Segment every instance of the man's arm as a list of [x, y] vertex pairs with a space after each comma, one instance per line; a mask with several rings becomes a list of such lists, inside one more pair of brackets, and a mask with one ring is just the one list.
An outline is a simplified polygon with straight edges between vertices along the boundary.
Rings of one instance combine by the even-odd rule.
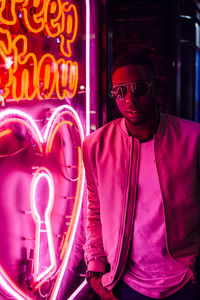
[[92, 158], [87, 148], [87, 143], [84, 142], [83, 147], [83, 157], [86, 175], [88, 196], [87, 209], [86, 233], [86, 242], [84, 246], [85, 254], [85, 260], [89, 271], [101, 272], [104, 273], [107, 265], [107, 260], [104, 251], [102, 237], [102, 230], [100, 216], [100, 204], [95, 180], [93, 175]]
[[84, 142], [83, 147], [83, 156], [86, 175], [88, 196], [87, 212], [86, 233], [86, 242], [84, 246], [85, 254], [85, 259], [87, 266], [87, 271], [93, 271], [95, 275], [89, 278], [89, 283], [95, 292], [101, 299], [108, 300], [117, 300], [114, 296], [112, 292], [103, 287], [101, 277], [105, 270], [108, 263], [104, 250], [103, 246], [101, 221], [100, 214], [100, 203], [97, 189], [97, 185], [94, 178], [92, 162], [92, 158], [87, 148], [87, 144], [88, 143]]

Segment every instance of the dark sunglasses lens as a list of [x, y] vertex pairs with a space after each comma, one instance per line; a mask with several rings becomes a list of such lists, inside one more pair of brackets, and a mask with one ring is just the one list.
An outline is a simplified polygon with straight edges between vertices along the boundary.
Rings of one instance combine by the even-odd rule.
[[147, 94], [148, 90], [148, 84], [144, 82], [138, 82], [134, 84], [134, 93], [139, 96], [143, 96]]

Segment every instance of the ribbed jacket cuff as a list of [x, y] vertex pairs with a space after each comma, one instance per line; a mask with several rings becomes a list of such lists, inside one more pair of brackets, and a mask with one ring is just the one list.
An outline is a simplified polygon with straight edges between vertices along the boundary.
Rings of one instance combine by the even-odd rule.
[[92, 271], [105, 273], [106, 264], [99, 260], [91, 260], [88, 264], [87, 272], [88, 271]]

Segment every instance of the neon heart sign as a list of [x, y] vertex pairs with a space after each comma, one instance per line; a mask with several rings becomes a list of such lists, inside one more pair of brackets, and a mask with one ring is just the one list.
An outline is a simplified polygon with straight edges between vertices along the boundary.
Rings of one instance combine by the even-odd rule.
[[[26, 130], [26, 136], [30, 137], [34, 147], [33, 153], [37, 156], [36, 160], [40, 162], [39, 166], [33, 169], [33, 174], [30, 181], [30, 190], [29, 205], [30, 209], [29, 220], [34, 224], [32, 233], [34, 237], [31, 244], [34, 250], [33, 261], [34, 263], [31, 270], [29, 285], [30, 292], [27, 292], [13, 280], [11, 274], [7, 271], [5, 266], [0, 265], [0, 284], [2, 289], [15, 298], [20, 300], [28, 299], [26, 300], [34, 299], [40, 288], [52, 280], [51, 284], [54, 288], [49, 291], [49, 299], [56, 299], [58, 292], [66, 267], [68, 263], [75, 235], [80, 211], [83, 192], [84, 180], [84, 171], [82, 161], [81, 147], [83, 139], [83, 132], [80, 120], [75, 110], [66, 104], [55, 109], [45, 127], [44, 133], [42, 133], [35, 121], [26, 113], [16, 109], [8, 109], [0, 113], [0, 137], [4, 138], [13, 132], [13, 124]], [[63, 224], [59, 230], [55, 229], [58, 223], [53, 220], [58, 217], [57, 209], [62, 205], [58, 200], [56, 192], [60, 186], [60, 177], [56, 176], [57, 169], [53, 162], [55, 162], [54, 155], [59, 157], [58, 144], [61, 142], [67, 144], [70, 135], [72, 142], [73, 151], [68, 151], [68, 155], [74, 155], [76, 163], [73, 167], [73, 173], [67, 175], [68, 186], [73, 185], [70, 191], [75, 191], [73, 202], [67, 202], [67, 204], [72, 206], [69, 224], [65, 229], [65, 233], [61, 232], [62, 238], [62, 243], [58, 244], [56, 232], [63, 228]], [[64, 139], [66, 134], [68, 137]]]

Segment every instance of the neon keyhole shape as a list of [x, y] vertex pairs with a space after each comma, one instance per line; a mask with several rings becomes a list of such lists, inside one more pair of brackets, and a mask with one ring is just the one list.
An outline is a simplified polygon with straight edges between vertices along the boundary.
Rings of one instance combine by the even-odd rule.
[[39, 168], [35, 173], [33, 177], [31, 188], [31, 208], [33, 217], [36, 224], [35, 248], [34, 263], [34, 282], [38, 282], [40, 280], [45, 277], [49, 277], [56, 268], [56, 262], [52, 231], [50, 218], [51, 212], [53, 206], [54, 198], [54, 186], [53, 179], [50, 172], [45, 168]]

